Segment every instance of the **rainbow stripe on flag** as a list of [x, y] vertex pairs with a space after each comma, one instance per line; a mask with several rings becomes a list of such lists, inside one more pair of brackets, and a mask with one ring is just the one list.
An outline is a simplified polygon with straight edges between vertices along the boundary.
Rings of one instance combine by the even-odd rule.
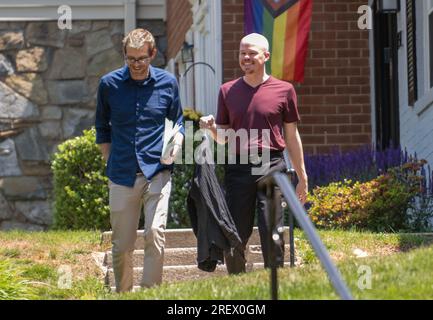
[[263, 35], [268, 39], [271, 53], [271, 58], [266, 64], [267, 72], [275, 77], [286, 81], [303, 82], [304, 78], [304, 68], [307, 51], [308, 37], [310, 28], [312, 9], [312, 0], [244, 0], [245, 21], [244, 30], [246, 34], [255, 32]]

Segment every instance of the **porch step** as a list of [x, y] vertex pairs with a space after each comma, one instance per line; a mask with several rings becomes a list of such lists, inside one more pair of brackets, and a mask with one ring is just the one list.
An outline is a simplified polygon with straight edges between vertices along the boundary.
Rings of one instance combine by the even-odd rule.
[[[165, 248], [195, 248], [197, 245], [197, 240], [193, 230], [189, 228], [190, 229], [165, 229]], [[137, 230], [137, 238], [135, 244], [135, 250], [144, 250], [144, 230]], [[248, 245], [260, 245], [260, 241], [258, 228], [254, 226], [252, 234], [249, 240]], [[101, 243], [103, 245], [110, 245], [111, 241], [112, 231], [107, 231], [102, 234]], [[288, 227], [284, 227], [283, 235], [286, 243], [288, 243]]]
[[[169, 248], [165, 249], [164, 258], [164, 266], [197, 265], [197, 252], [196, 248]], [[263, 258], [261, 249], [261, 245], [250, 245], [246, 253], [246, 258], [248, 262], [254, 263], [259, 262], [263, 262]], [[135, 250], [133, 254], [133, 267], [142, 267], [144, 259], [144, 250]], [[104, 258], [103, 265], [108, 268], [112, 268], [112, 251], [107, 251]], [[285, 245], [285, 261], [289, 261], [289, 245]]]
[[[181, 281], [205, 279], [217, 276], [222, 276], [227, 275], [227, 273], [225, 265], [218, 265], [214, 272], [206, 272], [198, 269], [196, 265], [184, 265], [180, 266], [168, 266], [164, 267], [163, 274], [163, 283], [172, 283]], [[141, 281], [142, 275], [142, 268], [138, 267], [134, 267], [134, 275], [133, 286], [139, 286]], [[105, 279], [105, 283], [113, 289], [115, 283], [113, 269], [109, 268]], [[247, 264], [247, 272], [263, 269], [264, 265], [263, 263], [256, 263], [252, 264]], [[285, 267], [289, 267], [289, 264], [285, 262]]]
[[[197, 268], [197, 241], [192, 229], [167, 229], [165, 232], [165, 246], [164, 255], [163, 278], [163, 283], [170, 283], [188, 280], [198, 280], [218, 276], [227, 275], [226, 265], [218, 265], [214, 272], [206, 272]], [[250, 271], [263, 268], [263, 259], [261, 250], [259, 233], [257, 227], [255, 227], [249, 240], [246, 253], [247, 263], [247, 271]], [[144, 230], [138, 230], [133, 256], [134, 278], [134, 288], [139, 291], [142, 274], [144, 258]], [[96, 262], [104, 272], [105, 276], [105, 283], [109, 288], [114, 288], [114, 275], [112, 267], [112, 255], [111, 250], [104, 252], [97, 252], [93, 255]], [[288, 234], [289, 228], [285, 227], [283, 233], [286, 245], [285, 248], [285, 265], [288, 266], [289, 256]], [[101, 243], [106, 248], [111, 246], [111, 241], [112, 231], [102, 233]]]

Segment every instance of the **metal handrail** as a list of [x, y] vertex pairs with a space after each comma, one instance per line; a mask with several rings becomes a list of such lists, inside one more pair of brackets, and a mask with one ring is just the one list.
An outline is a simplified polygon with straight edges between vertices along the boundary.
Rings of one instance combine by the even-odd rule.
[[277, 171], [272, 173], [272, 177], [282, 193], [292, 213], [295, 217], [299, 224], [306, 234], [315, 252], [318, 257], [338, 295], [345, 300], [353, 300], [351, 293], [343, 280], [337, 268], [333, 263], [325, 247], [317, 233], [315, 228], [308, 216], [304, 208], [299, 201], [293, 188], [286, 174]]

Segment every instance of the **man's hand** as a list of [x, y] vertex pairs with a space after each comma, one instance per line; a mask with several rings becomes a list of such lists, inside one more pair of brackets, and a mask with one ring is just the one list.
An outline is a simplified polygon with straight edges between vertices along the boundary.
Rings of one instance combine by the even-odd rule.
[[103, 143], [98, 145], [102, 154], [102, 156], [105, 162], [109, 161], [108, 160], [111, 148], [111, 143]]
[[297, 185], [296, 188], [296, 193], [300, 202], [303, 204], [306, 202], [308, 193], [308, 183], [305, 181], [307, 180], [300, 180]]
[[[213, 115], [209, 115], [207, 116], [202, 116], [199, 121], [200, 129], [208, 129], [210, 133], [212, 138], [219, 144], [224, 144], [227, 142], [227, 138], [225, 134], [224, 135], [224, 130], [229, 129], [230, 125], [217, 125], [216, 123]], [[220, 131], [220, 133], [217, 132]]]
[[201, 129], [209, 129], [216, 128], [215, 120], [213, 115], [209, 115], [207, 116], [202, 116], [200, 119], [199, 124]]
[[175, 160], [178, 153], [181, 148], [181, 144], [174, 144], [171, 150], [169, 157], [165, 158], [166, 159], [161, 159], [160, 162], [165, 165], [171, 165]]

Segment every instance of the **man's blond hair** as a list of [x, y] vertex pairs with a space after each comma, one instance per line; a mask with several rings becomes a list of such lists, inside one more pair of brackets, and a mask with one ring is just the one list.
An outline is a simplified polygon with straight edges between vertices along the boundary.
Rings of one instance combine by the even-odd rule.
[[126, 53], [126, 48], [128, 47], [136, 49], [139, 49], [143, 47], [146, 43], [149, 44], [149, 54], [151, 54], [155, 47], [155, 40], [152, 34], [147, 30], [140, 28], [131, 31], [125, 36], [122, 42], [123, 44], [123, 48], [125, 55]]

